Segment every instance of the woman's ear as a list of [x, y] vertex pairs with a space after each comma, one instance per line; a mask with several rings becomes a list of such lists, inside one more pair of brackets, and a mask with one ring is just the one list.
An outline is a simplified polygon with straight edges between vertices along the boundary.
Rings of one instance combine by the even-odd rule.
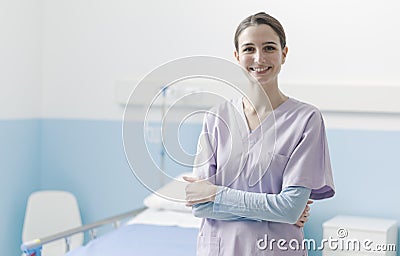
[[286, 63], [285, 62], [288, 51], [288, 47], [286, 46], [285, 46], [282, 51], [282, 64]]
[[234, 56], [237, 61], [240, 62], [239, 53], [235, 50], [234, 52]]

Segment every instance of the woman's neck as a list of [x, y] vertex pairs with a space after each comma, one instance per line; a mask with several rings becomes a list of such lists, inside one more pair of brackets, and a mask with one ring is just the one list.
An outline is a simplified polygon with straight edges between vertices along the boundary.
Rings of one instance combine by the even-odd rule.
[[263, 116], [268, 115], [271, 111], [275, 109], [288, 99], [288, 97], [282, 93], [279, 89], [277, 85], [273, 86], [262, 86], [258, 92], [253, 94], [249, 96], [249, 98], [244, 97], [243, 100], [244, 107], [247, 113], [258, 113], [259, 116]]

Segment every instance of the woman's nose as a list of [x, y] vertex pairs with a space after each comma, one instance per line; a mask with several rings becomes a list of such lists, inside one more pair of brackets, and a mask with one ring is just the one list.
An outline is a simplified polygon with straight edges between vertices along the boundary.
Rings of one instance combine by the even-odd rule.
[[265, 59], [262, 53], [263, 52], [257, 51], [254, 55], [254, 61], [257, 63], [264, 63], [265, 61]]

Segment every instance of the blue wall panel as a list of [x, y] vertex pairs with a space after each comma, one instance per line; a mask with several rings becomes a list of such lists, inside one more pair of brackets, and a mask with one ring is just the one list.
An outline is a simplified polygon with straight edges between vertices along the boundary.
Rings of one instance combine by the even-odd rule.
[[0, 217], [0, 246], [2, 255], [20, 255], [19, 249], [21, 242], [23, 221], [27, 199], [30, 193], [39, 188], [39, 158], [40, 152], [39, 148], [40, 140], [40, 121], [36, 120], [0, 120]]
[[66, 120], [42, 120], [42, 129], [41, 160], [42, 166], [41, 189], [60, 189], [69, 191], [76, 195], [81, 208], [83, 221], [87, 223], [134, 209], [142, 205], [142, 199], [149, 193], [135, 178], [130, 169], [124, 154], [122, 140], [122, 126], [120, 122], [110, 121]]

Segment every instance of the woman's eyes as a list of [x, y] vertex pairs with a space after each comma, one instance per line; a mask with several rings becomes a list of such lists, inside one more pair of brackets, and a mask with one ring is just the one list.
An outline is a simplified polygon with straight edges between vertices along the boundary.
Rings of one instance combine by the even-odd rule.
[[268, 51], [274, 51], [276, 48], [272, 46], [266, 46], [264, 49]]
[[[267, 46], [262, 49], [267, 52], [275, 51], [277, 49], [273, 46]], [[255, 48], [251, 47], [246, 47], [248, 48], [244, 48], [243, 51], [243, 52], [247, 53], [255, 51]]]
[[243, 48], [243, 52], [249, 52], [254, 51], [254, 48], [253, 47], [249, 47], [244, 49]]

